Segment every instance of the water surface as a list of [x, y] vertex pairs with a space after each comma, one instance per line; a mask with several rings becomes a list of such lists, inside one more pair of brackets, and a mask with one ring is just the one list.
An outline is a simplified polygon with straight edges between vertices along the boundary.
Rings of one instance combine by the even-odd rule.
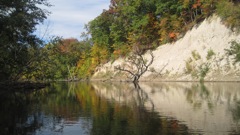
[[240, 134], [240, 84], [236, 83], [207, 83], [203, 84], [197, 83], [140, 83], [138, 87], [130, 83], [78, 83], [54, 83], [50, 86], [42, 90], [31, 93], [11, 93], [0, 96], [0, 134], [3, 135], [55, 135], [117, 135], [148, 135], [171, 134]]

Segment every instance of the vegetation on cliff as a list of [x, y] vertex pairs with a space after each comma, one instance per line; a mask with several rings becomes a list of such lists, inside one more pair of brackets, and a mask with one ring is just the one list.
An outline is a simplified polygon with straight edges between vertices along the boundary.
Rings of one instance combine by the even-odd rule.
[[[93, 20], [87, 25], [87, 29], [91, 37], [92, 43], [91, 51], [89, 57], [83, 57], [86, 59], [81, 59], [79, 62], [83, 63], [88, 62], [87, 66], [89, 66], [94, 68], [88, 68], [88, 73], [92, 73], [96, 66], [107, 62], [108, 61], [113, 60], [119, 57], [125, 57], [130, 52], [144, 52], [149, 49], [153, 49], [164, 43], [173, 42], [180, 38], [195, 25], [199, 23], [211, 15], [216, 14], [221, 17], [226, 25], [234, 30], [239, 30], [239, 9], [240, 5], [238, 0], [219, 0], [221, 1], [213, 0], [175, 0], [171, 1], [165, 0], [112, 0], [108, 10], [104, 10], [103, 13]], [[79, 64], [79, 68], [83, 68], [87, 64]], [[88, 76], [92, 74], [80, 74]]]

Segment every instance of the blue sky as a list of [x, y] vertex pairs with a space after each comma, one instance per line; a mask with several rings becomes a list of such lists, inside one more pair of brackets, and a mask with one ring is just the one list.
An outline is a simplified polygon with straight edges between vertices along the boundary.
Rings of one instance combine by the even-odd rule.
[[46, 38], [50, 36], [61, 36], [64, 38], [79, 38], [82, 32], [84, 32], [84, 25], [86, 24], [102, 13], [103, 9], [108, 9], [110, 2], [110, 0], [49, 0], [49, 1], [53, 6], [49, 8], [44, 7], [42, 8], [46, 9], [51, 12], [44, 24], [42, 25], [37, 26], [37, 34], [38, 36]]

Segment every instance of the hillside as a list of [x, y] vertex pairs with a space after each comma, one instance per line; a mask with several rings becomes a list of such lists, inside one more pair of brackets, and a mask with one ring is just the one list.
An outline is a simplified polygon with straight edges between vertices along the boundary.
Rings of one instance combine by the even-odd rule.
[[[16, 9], [16, 14], [9, 14], [9, 9], [23, 6], [29, 7], [28, 3], [22, 4], [20, 1], [14, 5], [5, 2], [2, 4], [6, 7], [3, 11], [2, 20], [2, 29], [0, 42], [2, 46], [0, 50], [3, 57], [0, 60], [0, 82], [11, 81], [38, 81], [61, 80], [88, 80], [89, 78], [106, 79], [121, 79], [126, 80], [126, 74], [113, 71], [115, 65], [126, 68], [120, 63], [133, 54], [143, 54], [152, 50], [155, 57], [151, 67], [147, 66], [150, 71], [145, 73], [146, 69], [136, 71], [142, 71], [146, 74], [132, 74], [135, 80], [139, 80], [140, 75], [142, 80], [187, 80], [238, 80], [238, 70], [239, 64], [233, 65], [233, 61], [240, 61], [240, 46], [239, 37], [232, 31], [236, 31], [240, 32], [240, 0], [234, 0], [149, 0], [110, 0], [109, 9], [103, 10], [103, 12], [85, 25], [85, 32], [81, 33], [80, 40], [72, 38], [64, 39], [55, 36], [51, 38], [48, 43], [34, 34], [37, 24], [42, 23], [49, 13], [36, 7], [35, 9], [41, 11], [41, 16], [35, 15], [31, 16], [28, 12], [20, 12]], [[228, 54], [232, 56], [237, 56], [235, 60], [225, 55], [227, 47], [231, 49]], [[19, 26], [16, 22], [16, 18], [23, 21]], [[41, 1], [40, 5], [49, 6], [49, 5]], [[146, 60], [141, 60], [143, 68]], [[21, 24], [26, 24], [24, 29]], [[32, 16], [27, 19], [23, 17]], [[29, 24], [25, 22], [35, 22]], [[32, 13], [36, 13], [34, 9]], [[144, 56], [149, 58], [149, 55]], [[136, 58], [143, 58], [139, 56]], [[152, 62], [152, 59], [148, 61]]]
[[[225, 49], [229, 49], [232, 41], [240, 42], [240, 35], [234, 32], [225, 26], [221, 21], [220, 17], [214, 15], [206, 19], [200, 24], [189, 31], [180, 39], [175, 42], [162, 45], [153, 51], [154, 59], [152, 64], [149, 69], [152, 70], [145, 73], [140, 80], [145, 81], [153, 80], [158, 81], [197, 81], [201, 79], [207, 81], [240, 81], [240, 63], [233, 64], [233, 57], [227, 55]], [[114, 69], [115, 66], [123, 64], [124, 60], [121, 58], [103, 65], [102, 65], [97, 68], [97, 72], [93, 75], [92, 79], [99, 79], [106, 80], [110, 79], [115, 80], [125, 80], [128, 78], [123, 73], [115, 70]], [[143, 57], [149, 59], [149, 55], [147, 54]]]

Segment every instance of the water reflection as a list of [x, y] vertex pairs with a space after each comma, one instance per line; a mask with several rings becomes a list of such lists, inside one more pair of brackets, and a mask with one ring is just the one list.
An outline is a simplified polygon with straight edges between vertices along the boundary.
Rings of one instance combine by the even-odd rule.
[[[240, 134], [239, 130], [240, 102], [240, 84], [236, 83], [208, 83], [204, 84], [194, 83], [142, 83], [140, 85], [142, 90], [148, 95], [148, 99], [144, 100], [144, 104], [145, 108], [152, 109], [152, 104], [154, 104], [154, 111], [159, 112], [160, 115], [164, 117], [171, 117], [177, 119], [180, 123], [184, 124], [193, 132], [209, 134]], [[107, 90], [107, 89], [103, 92], [104, 88], [99, 88], [98, 83], [95, 88], [102, 92], [102, 95], [109, 98], [117, 100], [123, 98], [121, 101], [126, 102], [135, 98], [131, 97], [137, 97], [137, 92], [134, 94], [130, 94], [130, 89], [126, 89], [119, 85], [118, 89], [125, 89], [120, 91], [127, 93], [127, 94], [116, 92], [116, 90]], [[112, 89], [116, 89], [115, 85]]]
[[79, 134], [104, 135], [145, 135], [168, 134], [240, 134], [240, 84], [236, 83], [208, 83], [204, 84], [196, 83], [142, 83], [138, 86], [135, 86], [131, 83], [96, 83], [54, 83], [49, 87], [43, 90], [32, 93], [13, 93], [5, 95], [0, 95], [0, 135], [9, 135], [14, 134], [18, 135], [25, 134], [47, 135], [62, 134], [72, 135]]
[[[74, 95], [68, 95], [69, 84], [63, 83], [59, 83], [57, 84], [53, 84], [49, 87], [43, 90], [30, 93], [9, 93], [5, 95], [1, 95], [0, 102], [1, 111], [0, 112], [0, 135], [12, 135], [41, 134], [45, 135], [49, 134], [64, 134], [64, 132], [71, 133], [84, 133], [88, 132], [87, 126], [89, 125], [89, 129], [91, 129], [91, 119], [88, 119], [90, 115], [89, 113], [82, 113], [81, 114], [82, 110], [79, 104]], [[73, 125], [75, 126], [75, 130], [80, 128], [81, 130], [76, 131], [72, 130]]]
[[[240, 114], [240, 84], [236, 83], [207, 83], [203, 84], [197, 83], [141, 83], [140, 86], [141, 90], [147, 95], [141, 102], [144, 103], [144, 107], [151, 111], [154, 105], [154, 111], [159, 113], [163, 117], [173, 118], [178, 120], [182, 124], [186, 125], [191, 133], [218, 134], [239, 134], [240, 132], [239, 122]], [[131, 90], [131, 87], [127, 88], [121, 84], [104, 84], [99, 83], [93, 85], [100, 94], [100, 95], [113, 100], [121, 102], [123, 104], [127, 104], [134, 103], [138, 96], [138, 91]], [[110, 86], [114, 86], [110, 89], [109, 88]]]

